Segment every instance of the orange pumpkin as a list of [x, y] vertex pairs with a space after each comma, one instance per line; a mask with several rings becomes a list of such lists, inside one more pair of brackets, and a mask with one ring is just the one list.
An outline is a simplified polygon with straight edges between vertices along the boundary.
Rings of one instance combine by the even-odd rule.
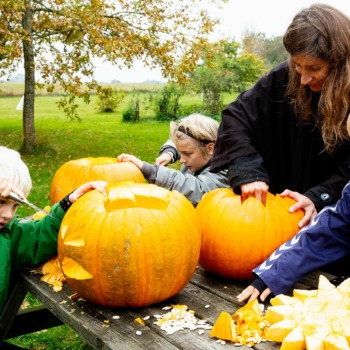
[[295, 203], [293, 199], [268, 193], [266, 206], [252, 196], [241, 204], [241, 197], [233, 193], [232, 189], [216, 189], [204, 195], [196, 208], [202, 228], [202, 239], [201, 252], [199, 261], [203, 268], [211, 272], [230, 278], [248, 280], [253, 278], [252, 270], [265, 260], [270, 254], [282, 244], [295, 235], [298, 230], [298, 223], [304, 215], [302, 209], [293, 214], [289, 213], [289, 207]]
[[162, 301], [174, 295], [184, 288], [194, 274], [199, 258], [201, 236], [199, 222], [195, 209], [185, 196], [176, 191], [172, 191], [150, 184], [142, 184], [127, 182], [121, 182], [107, 186], [107, 197], [96, 190], [90, 191], [73, 204], [62, 221], [58, 239], [58, 255], [64, 275], [70, 287], [87, 300], [100, 305], [110, 307], [141, 307]]
[[57, 202], [81, 185], [89, 181], [98, 180], [103, 180], [110, 184], [115, 182], [130, 181], [141, 183], [146, 182], [140, 170], [132, 162], [118, 162], [116, 158], [108, 157], [89, 157], [70, 161], [69, 161], [62, 165], [56, 172], [51, 185], [50, 196], [50, 201], [51, 205]]

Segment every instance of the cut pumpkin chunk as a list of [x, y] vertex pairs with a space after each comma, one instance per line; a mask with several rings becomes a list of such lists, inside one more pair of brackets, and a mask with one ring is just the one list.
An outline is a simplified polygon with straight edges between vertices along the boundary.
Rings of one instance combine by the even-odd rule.
[[270, 301], [275, 305], [268, 308], [265, 317], [272, 325], [266, 330], [266, 338], [273, 341], [282, 342], [281, 350], [339, 350], [350, 349], [350, 278], [336, 288], [325, 276], [320, 276], [317, 290], [302, 290], [298, 289], [294, 290], [293, 295], [294, 303], [288, 296], [284, 297], [278, 296]]
[[305, 348], [305, 340], [301, 327], [296, 327], [298, 328], [293, 329], [283, 340], [280, 350], [304, 350]]
[[294, 289], [293, 292], [293, 297], [294, 297], [302, 301], [309, 298], [316, 297], [317, 293], [317, 290], [310, 290]]
[[326, 336], [323, 341], [324, 347], [327, 350], [346, 350], [350, 349], [347, 341], [345, 337], [340, 335], [338, 335], [330, 334]]
[[278, 306], [269, 307], [266, 312], [265, 319], [266, 319], [272, 324], [276, 323], [283, 320], [285, 318], [290, 315], [292, 315], [295, 309], [292, 306], [288, 305], [276, 305]]
[[294, 297], [288, 296], [289, 295], [280, 294], [270, 300], [271, 305], [275, 306], [282, 305], [286, 305], [293, 304], [297, 302]]
[[63, 260], [62, 265], [62, 269], [64, 274], [68, 277], [73, 279], [80, 280], [92, 279], [93, 277], [90, 273], [85, 270], [84, 268], [71, 258], [66, 258], [66, 256]]
[[266, 339], [271, 340], [277, 342], [282, 342], [287, 335], [296, 327], [296, 322], [290, 319], [286, 319], [273, 324], [267, 329], [266, 334]]
[[233, 320], [230, 314], [224, 311], [222, 311], [219, 316], [210, 332], [210, 336], [218, 338], [218, 339], [227, 340], [234, 342], [236, 339], [235, 325]]

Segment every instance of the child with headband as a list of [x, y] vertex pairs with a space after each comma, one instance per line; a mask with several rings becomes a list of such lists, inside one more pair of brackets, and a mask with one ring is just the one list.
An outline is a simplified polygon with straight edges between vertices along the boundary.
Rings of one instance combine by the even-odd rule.
[[[192, 114], [176, 122], [170, 123], [170, 139], [162, 147], [160, 151], [160, 155], [157, 159], [155, 164], [150, 164], [139, 159], [132, 155], [126, 154], [122, 154], [117, 157], [117, 161], [129, 161], [136, 165], [142, 172], [144, 176], [149, 182], [171, 190], [176, 190], [186, 196], [195, 207], [204, 194], [214, 189], [222, 187], [228, 188], [227, 171], [224, 169], [217, 173], [210, 173], [210, 166], [215, 144], [217, 138], [218, 122], [211, 118], [200, 114]], [[182, 165], [180, 171], [166, 167], [167, 164], [175, 162], [179, 159]]]

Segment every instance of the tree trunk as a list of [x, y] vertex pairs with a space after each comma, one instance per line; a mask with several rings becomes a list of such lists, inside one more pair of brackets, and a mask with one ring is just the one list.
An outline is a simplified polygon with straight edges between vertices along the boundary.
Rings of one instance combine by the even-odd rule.
[[25, 73], [25, 88], [24, 95], [23, 118], [23, 142], [21, 151], [25, 154], [32, 154], [36, 147], [36, 140], [34, 118], [35, 81], [35, 70], [34, 51], [32, 37], [32, 0], [27, 0], [25, 13], [23, 19], [23, 28], [28, 33], [28, 37], [23, 42], [24, 69]]

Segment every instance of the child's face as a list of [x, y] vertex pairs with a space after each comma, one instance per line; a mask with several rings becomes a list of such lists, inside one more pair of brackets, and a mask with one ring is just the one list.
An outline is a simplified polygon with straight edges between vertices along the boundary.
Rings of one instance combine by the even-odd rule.
[[16, 212], [17, 208], [19, 204], [16, 201], [2, 197], [0, 197], [0, 230], [6, 226], [13, 218]]
[[187, 140], [177, 140], [175, 144], [176, 144], [176, 148], [180, 155], [180, 162], [186, 165], [187, 168], [193, 173], [200, 169], [207, 164], [212, 157], [212, 153], [210, 145], [207, 145], [207, 152], [204, 154], [203, 150], [197, 147]]

